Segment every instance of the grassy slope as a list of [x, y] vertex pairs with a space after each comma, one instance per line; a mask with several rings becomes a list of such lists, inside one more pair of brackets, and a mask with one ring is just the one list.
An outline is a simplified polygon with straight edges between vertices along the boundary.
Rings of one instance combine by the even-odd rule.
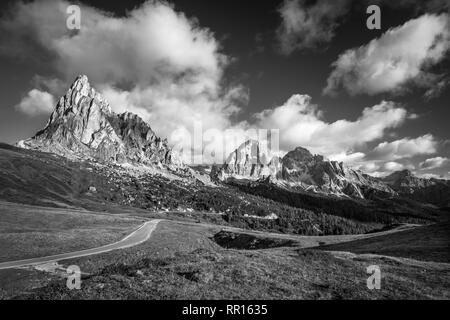
[[119, 240], [131, 232], [144, 221], [137, 218], [71, 209], [61, 209], [30, 206], [4, 202], [0, 202], [0, 261], [9, 261], [42, 256], [73, 251], [95, 247], [114, 242]]
[[[349, 234], [369, 232], [381, 228], [382, 224], [370, 221], [360, 222], [327, 214], [322, 211], [314, 212], [305, 209], [295, 208], [261, 197], [248, 194], [227, 186], [215, 187], [207, 186], [194, 181], [182, 180], [173, 180], [161, 175], [150, 175], [134, 176], [124, 168], [98, 165], [88, 162], [74, 162], [51, 154], [21, 149], [0, 143], [0, 199], [13, 202], [43, 206], [66, 207], [79, 207], [94, 211], [121, 212], [126, 207], [144, 210], [153, 211], [163, 209], [192, 209], [196, 211], [214, 213], [225, 213], [218, 216], [226, 224], [241, 227], [263, 230], [275, 230], [279, 232], [311, 235], [330, 234]], [[266, 220], [243, 217], [244, 213], [257, 216], [266, 216], [272, 214], [278, 216], [278, 220]], [[199, 218], [203, 221], [211, 221], [210, 217]], [[92, 186], [96, 191], [89, 191]]]
[[322, 212], [360, 222], [375, 222], [387, 224], [402, 223], [426, 223], [435, 222], [446, 218], [443, 211], [431, 208], [430, 206], [404, 198], [376, 198], [369, 200], [342, 199], [342, 198], [326, 196], [303, 191], [296, 191], [280, 187], [272, 184], [253, 182], [251, 184], [230, 180], [228, 183], [243, 192], [274, 200], [280, 204], [284, 204], [292, 207], [299, 208], [317, 213]]
[[[83, 278], [81, 290], [68, 291], [65, 285], [65, 280], [58, 279], [51, 281], [41, 288], [16, 291], [3, 287], [4, 298], [14, 296], [20, 291], [20, 298], [69, 299], [75, 298], [88, 299], [96, 298], [145, 299], [381, 299], [450, 298], [450, 264], [424, 263], [417, 261], [401, 261], [373, 256], [343, 257], [319, 250], [289, 247], [260, 250], [243, 250], [225, 249], [217, 245], [211, 238], [219, 230], [217, 227], [164, 221], [160, 224], [150, 240], [142, 245], [122, 251], [111, 252], [94, 257], [88, 257], [66, 261], [65, 264], [78, 264], [82, 271], [91, 274]], [[373, 264], [379, 265], [382, 272], [382, 290], [368, 290], [366, 284], [367, 276], [366, 267]], [[14, 279], [14, 275], [9, 274], [10, 279]]]
[[368, 253], [409, 258], [427, 261], [434, 261], [450, 263], [450, 222], [446, 222], [433, 225], [431, 225], [373, 238], [363, 239], [337, 244], [333, 244], [320, 247], [324, 250], [337, 251], [346, 251], [359, 254]]

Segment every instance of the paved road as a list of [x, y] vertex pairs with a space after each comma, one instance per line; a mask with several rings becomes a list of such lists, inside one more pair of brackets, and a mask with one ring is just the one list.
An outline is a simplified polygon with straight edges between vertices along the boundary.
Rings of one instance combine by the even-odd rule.
[[158, 224], [161, 220], [160, 219], [157, 219], [146, 222], [133, 232], [120, 241], [110, 244], [95, 248], [73, 252], [54, 255], [50, 256], [27, 259], [0, 263], [0, 269], [6, 269], [15, 268], [23, 266], [35, 265], [52, 262], [75, 258], [103, 253], [118, 249], [122, 249], [134, 246], [142, 243], [148, 240]]

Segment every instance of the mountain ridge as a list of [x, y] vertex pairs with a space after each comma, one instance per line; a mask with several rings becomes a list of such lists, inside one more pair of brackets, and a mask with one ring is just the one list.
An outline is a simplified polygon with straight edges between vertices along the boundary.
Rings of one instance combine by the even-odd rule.
[[[359, 170], [352, 169], [341, 162], [327, 160], [321, 155], [314, 155], [306, 149], [300, 146], [290, 151], [282, 158], [275, 156], [271, 159], [265, 154], [261, 154], [260, 142], [255, 140], [248, 140], [239, 146], [227, 159], [226, 163], [221, 166], [216, 166], [211, 172], [212, 178], [225, 182], [231, 179], [249, 180], [272, 183], [282, 187], [325, 194], [341, 196], [357, 199], [370, 199], [376, 195], [385, 198], [396, 197], [400, 195], [409, 197], [413, 194], [417, 194], [417, 189], [425, 190], [431, 186], [438, 185], [442, 187], [437, 191], [443, 195], [433, 195], [437, 190], [430, 190], [431, 195], [421, 194], [422, 201], [446, 207], [450, 201], [446, 200], [450, 197], [450, 183], [434, 179], [425, 179], [416, 177], [410, 172], [398, 171], [385, 178], [373, 177]], [[403, 182], [395, 182], [401, 177]], [[445, 196], [446, 191], [449, 195]], [[407, 182], [405, 187], [405, 178]]]
[[184, 166], [178, 156], [169, 147], [166, 139], [159, 138], [145, 121], [135, 114], [128, 112], [118, 114], [114, 113], [106, 99], [91, 86], [86, 75], [79, 75], [70, 87], [64, 96], [59, 99], [45, 127], [31, 138], [20, 141], [15, 145], [24, 148], [50, 152], [73, 159], [93, 159], [106, 162], [111, 161], [117, 163], [135, 163], [175, 169]]
[[428, 179], [415, 176], [410, 170], [404, 170], [400, 171], [397, 171], [383, 178], [382, 177], [383, 182], [389, 185], [400, 194], [405, 197], [423, 202], [430, 203], [440, 207], [445, 207], [450, 208], [450, 180], [432, 178]]
[[[183, 164], [179, 157], [168, 145], [168, 141], [157, 136], [148, 123], [137, 115], [129, 112], [115, 114], [106, 99], [91, 86], [86, 75], [79, 75], [65, 94], [58, 101], [45, 127], [31, 138], [19, 141], [16, 145], [22, 148], [53, 153], [74, 160], [92, 160], [121, 164], [125, 163], [156, 167], [161, 170], [165, 168], [178, 172], [182, 171], [195, 178], [195, 171]], [[389, 198], [402, 196], [443, 207], [450, 207], [450, 183], [434, 179], [425, 179], [416, 177], [410, 172], [402, 171], [383, 178], [376, 178], [346, 166], [344, 163], [325, 159], [322, 155], [314, 155], [308, 150], [300, 146], [280, 157], [276, 154], [272, 154], [268, 145], [256, 140], [247, 140], [229, 155], [223, 165], [212, 167], [210, 174], [211, 179], [225, 182], [230, 179], [244, 179], [272, 183], [278, 186], [296, 191], [303, 191], [356, 199]]]

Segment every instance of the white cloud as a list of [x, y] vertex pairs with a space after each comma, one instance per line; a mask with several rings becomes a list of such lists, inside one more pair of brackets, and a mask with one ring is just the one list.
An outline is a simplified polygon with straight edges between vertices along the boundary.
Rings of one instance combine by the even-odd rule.
[[431, 158], [427, 159], [419, 164], [420, 168], [425, 169], [434, 169], [442, 167], [447, 164], [450, 163], [450, 159], [449, 159], [445, 157], [433, 157], [435, 158]]
[[31, 82], [32, 86], [41, 91], [46, 91], [50, 93], [55, 97], [62, 96], [66, 92], [68, 88], [68, 84], [67, 84], [63, 81], [61, 79], [49, 77], [39, 76], [41, 75], [36, 75], [32, 78]]
[[277, 31], [277, 35], [281, 50], [285, 54], [289, 54], [296, 50], [300, 50], [306, 48], [314, 48], [321, 44], [330, 42], [335, 34], [335, 29], [338, 25], [338, 19], [347, 13], [349, 9], [349, 0], [336, 1], [332, 0], [319, 0], [312, 5], [307, 5], [305, 0], [285, 0], [279, 9], [282, 22]]
[[382, 138], [386, 130], [397, 127], [403, 123], [407, 116], [405, 108], [398, 107], [392, 102], [383, 101], [379, 104], [369, 108], [365, 108], [360, 116], [354, 121], [342, 119], [331, 123], [323, 120], [322, 113], [317, 106], [311, 103], [311, 96], [296, 94], [281, 106], [263, 111], [255, 115], [257, 127], [275, 129], [280, 128], [280, 149], [285, 150], [291, 150], [298, 146], [306, 147], [313, 152], [323, 154], [330, 157], [342, 157], [343, 152], [347, 154], [356, 147], [361, 146], [368, 142]]
[[397, 162], [389, 161], [391, 162], [387, 162], [383, 165], [383, 169], [389, 172], [399, 171], [404, 169], [406, 167], [402, 164]]
[[[27, 3], [17, 3], [9, 18], [4, 19], [1, 24], [2, 30], [14, 33], [9, 36], [13, 40], [16, 48], [23, 49], [19, 44], [25, 45], [31, 40], [37, 46], [54, 54], [54, 63], [58, 70], [70, 80], [79, 74], [87, 74], [95, 83], [131, 81], [145, 84], [167, 78], [196, 82], [201, 89], [214, 87], [216, 81], [221, 77], [222, 69], [228, 58], [219, 52], [219, 44], [208, 29], [198, 27], [196, 20], [189, 20], [184, 14], [176, 12], [171, 6], [164, 2], [150, 1], [133, 10], [125, 17], [120, 18], [85, 5], [81, 5], [82, 23], [79, 33], [72, 33], [66, 27], [66, 9], [70, 3], [66, 1], [43, 0]], [[28, 38], [22, 37], [25, 33], [29, 34]]]
[[332, 161], [334, 161], [343, 162], [347, 164], [353, 164], [358, 162], [365, 158], [365, 153], [359, 152], [351, 153], [343, 152], [339, 152], [341, 153], [333, 154], [327, 158]]
[[417, 173], [417, 176], [421, 178], [428, 179], [442, 179], [445, 178], [441, 175], [433, 173]]
[[411, 163], [402, 163], [395, 161], [378, 160], [368, 159], [364, 153], [354, 153], [357, 154], [361, 154], [365, 156], [352, 158], [350, 154], [350, 161], [345, 161], [343, 162], [354, 169], [360, 170], [365, 173], [369, 174], [373, 176], [380, 177], [385, 176], [393, 172], [407, 169], [410, 170], [414, 170], [415, 166]]
[[426, 134], [414, 139], [409, 138], [405, 138], [398, 140], [390, 142], [383, 142], [377, 145], [368, 155], [368, 159], [387, 160], [391, 161], [406, 158], [410, 158], [417, 155], [431, 154], [436, 153], [437, 143], [434, 137], [430, 134]]
[[415, 166], [411, 164], [405, 164], [393, 161], [387, 162], [367, 162], [360, 165], [355, 168], [363, 171], [363, 172], [375, 177], [384, 177], [397, 171], [406, 170], [414, 170]]
[[[70, 2], [45, 0], [35, 2], [17, 3], [11, 12], [0, 24], [0, 29], [5, 36], [1, 43], [1, 50], [10, 54], [34, 54], [37, 48], [46, 54], [45, 63], [56, 70], [67, 86], [79, 74], [86, 74], [94, 86], [105, 95], [116, 112], [131, 111], [143, 117], [160, 136], [171, 138], [176, 130], [185, 130], [192, 134], [195, 121], [200, 121], [205, 129], [215, 128], [220, 131], [232, 126], [230, 117], [240, 111], [240, 106], [247, 103], [248, 91], [240, 85], [229, 86], [225, 83], [224, 71], [232, 59], [221, 52], [221, 46], [209, 29], [200, 27], [196, 19], [189, 19], [166, 2], [150, 1], [131, 11], [124, 17], [117, 17], [81, 3], [81, 28], [77, 33], [66, 29], [66, 9]], [[56, 91], [60, 82], [42, 78], [35, 81]]]
[[53, 97], [50, 93], [36, 89], [32, 89], [32, 90], [28, 92], [26, 96], [22, 98], [22, 100], [14, 107], [18, 110], [30, 116], [34, 116], [42, 114], [50, 114], [55, 106], [55, 102]]
[[[45, 57], [41, 62], [54, 70], [57, 77], [51, 78], [36, 77], [33, 81], [36, 86], [18, 106], [19, 109], [50, 112], [53, 107], [52, 94], [56, 94], [79, 74], [87, 74], [93, 85], [100, 89], [116, 112], [131, 111], [148, 121], [158, 135], [169, 138], [170, 144], [182, 143], [190, 147], [190, 136], [196, 123], [201, 123], [203, 131], [215, 132], [206, 148], [210, 150], [226, 141], [226, 150], [239, 145], [245, 139], [243, 135], [250, 125], [245, 122], [235, 124], [232, 120], [248, 99], [248, 91], [240, 85], [227, 86], [224, 77], [225, 70], [232, 59], [222, 53], [220, 44], [208, 29], [200, 27], [196, 20], [187, 18], [165, 2], [151, 1], [131, 11], [124, 17], [117, 17], [81, 3], [82, 20], [81, 31], [73, 32], [66, 29], [66, 9], [69, 2], [45, 0], [16, 4], [13, 11], [0, 22], [2, 37], [0, 41], [1, 52], [17, 55], [30, 55], [34, 58]], [[308, 95], [294, 95], [282, 106], [255, 114], [255, 128], [280, 129], [281, 150], [287, 151], [299, 146], [307, 147], [313, 152], [351, 162], [357, 162], [364, 158], [364, 153], [354, 152], [355, 148], [383, 137], [387, 130], [400, 126], [407, 118], [407, 111], [391, 102], [384, 102], [364, 110], [356, 120], [339, 120], [327, 123], [318, 107], [312, 104]], [[338, 5], [333, 1], [319, 1], [314, 9], [310, 8], [304, 18], [310, 29], [301, 31], [307, 36], [300, 38], [294, 37], [296, 48], [313, 45], [317, 39], [327, 41], [332, 38], [334, 15], [326, 11]], [[321, 23], [330, 18], [332, 24], [324, 28]], [[37, 49], [45, 53], [36, 55]], [[226, 134], [225, 129], [233, 129]]]
[[334, 94], [337, 90], [341, 86], [352, 95], [360, 94], [399, 93], [406, 89], [408, 84], [414, 83], [420, 87], [431, 88], [435, 82], [439, 80], [439, 76], [428, 72], [429, 68], [443, 60], [450, 47], [449, 14], [438, 15], [432, 14], [426, 14], [418, 18], [411, 20], [400, 26], [389, 30], [380, 37], [363, 46], [345, 51], [333, 64], [334, 69], [327, 81], [327, 86], [324, 90], [324, 94]]
[[427, 90], [424, 94], [424, 98], [428, 101], [433, 99], [437, 97], [444, 91], [445, 91], [450, 84], [450, 78], [446, 77], [441, 77], [441, 79], [437, 81], [435, 81], [432, 87]]

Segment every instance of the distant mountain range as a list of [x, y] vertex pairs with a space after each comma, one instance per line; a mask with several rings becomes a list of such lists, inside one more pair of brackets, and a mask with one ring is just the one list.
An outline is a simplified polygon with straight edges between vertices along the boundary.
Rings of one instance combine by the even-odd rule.
[[450, 180], [438, 179], [432, 178], [430, 179], [415, 177], [412, 172], [408, 170], [404, 170], [402, 171], [397, 171], [382, 179], [383, 182], [389, 185], [400, 194], [404, 196], [421, 202], [434, 204], [440, 207], [450, 208]]
[[211, 172], [213, 179], [225, 182], [236, 180], [245, 180], [269, 183], [293, 191], [306, 191], [326, 195], [340, 196], [358, 199], [388, 198], [401, 196], [425, 203], [429, 203], [441, 207], [450, 207], [450, 181], [431, 178], [431, 179], [420, 178], [416, 177], [408, 170], [395, 172], [385, 178], [376, 178], [357, 170], [352, 169], [341, 162], [325, 160], [324, 156], [311, 154], [307, 149], [299, 147], [289, 152], [282, 158], [276, 156], [270, 157], [265, 146], [254, 140], [248, 140], [231, 153], [224, 165], [214, 167]]
[[[46, 126], [32, 138], [18, 142], [17, 147], [53, 153], [74, 160], [93, 160], [105, 162], [146, 165], [174, 171], [186, 169], [179, 156], [172, 151], [166, 140], [158, 137], [147, 123], [138, 116], [129, 112], [117, 114], [112, 111], [108, 103], [90, 84], [86, 76], [82, 75], [77, 77], [64, 96], [60, 98]], [[385, 178], [376, 178], [351, 168], [340, 162], [326, 160], [323, 156], [311, 154], [307, 149], [299, 147], [289, 152], [282, 158], [271, 155], [266, 145], [254, 140], [248, 140], [231, 153], [224, 164], [211, 169], [210, 175], [213, 180], [226, 183], [232, 180], [251, 181], [266, 183], [289, 190], [307, 192], [328, 196], [367, 200], [378, 198], [387, 198], [404, 197], [442, 207], [450, 207], [450, 182], [445, 180], [417, 178], [408, 171], [396, 172]]]
[[213, 176], [222, 181], [226, 181], [231, 178], [237, 179], [266, 180], [278, 185], [298, 189], [364, 199], [374, 192], [379, 192], [394, 196], [397, 194], [390, 186], [375, 178], [356, 170], [346, 167], [342, 162], [326, 161], [322, 155], [312, 155], [307, 149], [299, 147], [289, 152], [282, 158], [276, 156], [270, 159], [264, 154], [258, 141], [249, 140], [237, 148], [230, 156], [222, 167], [213, 170]]

